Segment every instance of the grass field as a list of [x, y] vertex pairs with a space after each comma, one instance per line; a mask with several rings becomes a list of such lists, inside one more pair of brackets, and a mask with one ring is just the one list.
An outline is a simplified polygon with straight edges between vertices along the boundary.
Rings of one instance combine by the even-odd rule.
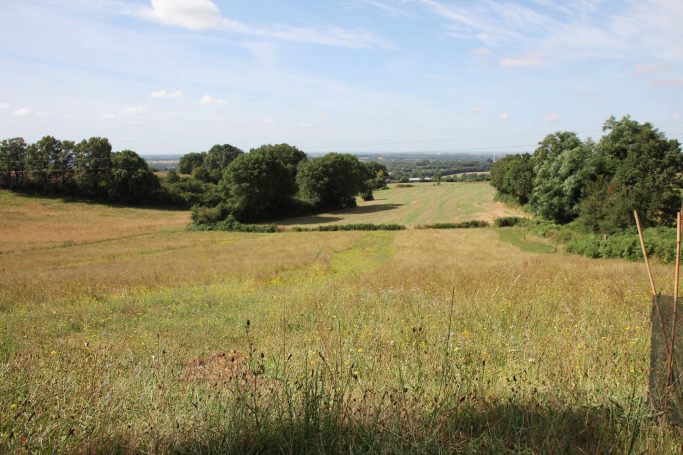
[[396, 223], [411, 226], [415, 225], [473, 220], [482, 220], [490, 222], [499, 217], [520, 215], [520, 213], [501, 203], [494, 201], [495, 190], [487, 181], [477, 183], [443, 183], [438, 186], [431, 183], [414, 183], [412, 187], [400, 187], [392, 184], [389, 189], [374, 192], [375, 200], [367, 202], [359, 201], [357, 208], [286, 220], [277, 223], [283, 225], [353, 224], [358, 223]]
[[[554, 254], [544, 247], [525, 248], [522, 236], [497, 229], [415, 230], [392, 232], [322, 232], [259, 234], [182, 231], [187, 214], [159, 211], [139, 211], [0, 194], [0, 233], [3, 239], [0, 271], [0, 453], [320, 453], [680, 453], [683, 436], [651, 416], [647, 401], [650, 300], [641, 264]], [[660, 286], [669, 281], [673, 268], [655, 263], [655, 278]], [[90, 228], [81, 230], [62, 229], [81, 222]], [[35, 216], [40, 211], [67, 215]]]

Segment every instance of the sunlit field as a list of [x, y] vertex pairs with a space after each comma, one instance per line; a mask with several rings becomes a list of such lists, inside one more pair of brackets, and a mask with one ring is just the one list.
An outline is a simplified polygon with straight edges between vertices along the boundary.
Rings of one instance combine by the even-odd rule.
[[364, 202], [359, 200], [356, 208], [317, 215], [290, 219], [277, 223], [284, 225], [354, 224], [359, 223], [396, 223], [411, 226], [436, 223], [457, 222], [471, 220], [483, 220], [491, 223], [496, 218], [508, 216], [521, 216], [520, 212], [493, 200], [495, 191], [488, 182], [466, 183], [442, 183], [438, 185], [431, 183], [413, 183], [408, 186], [391, 185], [387, 190], [374, 191], [375, 201]]
[[[87, 453], [463, 453], [679, 453], [683, 436], [652, 417], [647, 401], [650, 300], [642, 264], [571, 256], [540, 248], [520, 248], [521, 240], [498, 229], [414, 230], [391, 232], [291, 232], [259, 234], [184, 231], [187, 213], [123, 209], [7, 195], [0, 192], [0, 452]], [[477, 218], [459, 213], [457, 201], [441, 215], [400, 215], [401, 219], [366, 218], [363, 222], [419, 222]], [[483, 184], [452, 186], [469, 188], [472, 206], [494, 204]], [[655, 279], [666, 294], [673, 267], [655, 264]], [[439, 201], [451, 185], [424, 185], [414, 191], [435, 192], [427, 200]], [[377, 193], [378, 199], [399, 201], [399, 188]], [[420, 213], [438, 212], [437, 201]]]

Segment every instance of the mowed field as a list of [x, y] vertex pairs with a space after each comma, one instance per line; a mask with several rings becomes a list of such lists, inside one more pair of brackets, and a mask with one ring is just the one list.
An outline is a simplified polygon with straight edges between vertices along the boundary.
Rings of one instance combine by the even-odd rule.
[[438, 186], [432, 183], [414, 183], [409, 187], [404, 187], [393, 184], [387, 189], [374, 192], [375, 200], [366, 202], [359, 200], [356, 208], [310, 216], [290, 219], [277, 223], [285, 225], [355, 224], [360, 223], [396, 223], [411, 226], [436, 223], [455, 222], [470, 220], [483, 220], [492, 223], [495, 218], [507, 216], [523, 216], [520, 212], [494, 200], [495, 189], [487, 182], [475, 183], [443, 183]]
[[[0, 452], [27, 453], [679, 453], [683, 440], [678, 431], [654, 419], [647, 403], [650, 301], [642, 264], [527, 251], [503, 229], [415, 230], [388, 232], [288, 232], [261, 234], [183, 231], [188, 214], [153, 210], [140, 211], [9, 195], [0, 192], [0, 354]], [[655, 263], [655, 278], [665, 294], [674, 268]]]

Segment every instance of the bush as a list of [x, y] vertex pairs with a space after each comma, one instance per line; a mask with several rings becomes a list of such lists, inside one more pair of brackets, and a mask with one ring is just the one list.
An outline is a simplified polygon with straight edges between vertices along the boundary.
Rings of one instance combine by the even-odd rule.
[[509, 227], [516, 226], [523, 223], [526, 219], [521, 217], [516, 217], [510, 216], [512, 217], [503, 217], [495, 219], [494, 223], [496, 227]]
[[243, 224], [237, 221], [232, 215], [228, 215], [225, 220], [211, 223], [199, 224], [192, 223], [188, 226], [188, 230], [193, 231], [218, 231], [241, 232], [264, 233], [271, 233], [278, 232], [278, 226], [270, 224], [266, 225], [247, 224]]
[[453, 223], [437, 223], [417, 226], [420, 228], [427, 229], [451, 229], [474, 228], [481, 228], [488, 227], [489, 223], [485, 221], [479, 220], [470, 220], [468, 221], [459, 222]]
[[[577, 235], [567, 243], [566, 248], [568, 252], [579, 254], [593, 258], [621, 258], [639, 262], [643, 258], [639, 239], [636, 231], [628, 231], [610, 236], [606, 235], [589, 234]], [[675, 261], [676, 245], [676, 233], [674, 229], [668, 228], [650, 228], [643, 231], [649, 257], [657, 258], [665, 262], [671, 262]]]
[[320, 232], [343, 231], [381, 231], [379, 230], [390, 231], [404, 230], [407, 228], [403, 225], [397, 224], [373, 224], [367, 223], [363, 224], [348, 224], [326, 225], [311, 227], [294, 226], [291, 231], [299, 232], [322, 231]]

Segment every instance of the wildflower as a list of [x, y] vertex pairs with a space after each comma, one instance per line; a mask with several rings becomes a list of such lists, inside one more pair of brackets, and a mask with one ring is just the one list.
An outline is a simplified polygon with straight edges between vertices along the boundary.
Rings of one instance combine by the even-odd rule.
[[15, 408], [16, 410], [17, 405], [14, 403], [13, 402], [10, 406], [10, 409], [14, 410]]
[[57, 355], [57, 351], [53, 350], [50, 352], [51, 357], [52, 356], [53, 356]]
[[358, 370], [354, 370], [352, 373], [353, 378], [357, 380], [359, 376], [359, 374]]
[[359, 353], [363, 353], [364, 351], [364, 349], [362, 348], [358, 348], [357, 351]]

